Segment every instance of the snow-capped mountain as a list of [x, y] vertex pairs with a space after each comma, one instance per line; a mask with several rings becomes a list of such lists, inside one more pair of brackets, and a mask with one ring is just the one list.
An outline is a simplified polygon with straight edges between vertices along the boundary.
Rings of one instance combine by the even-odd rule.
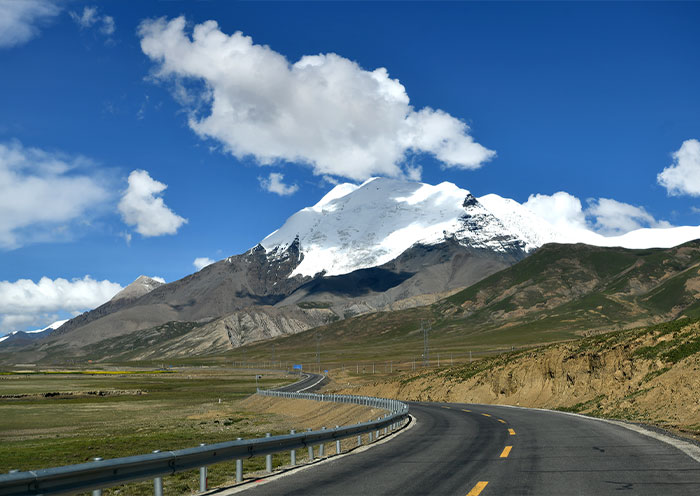
[[[0, 343], [14, 336], [23, 335], [34, 335], [30, 337], [42, 337], [57, 329], [69, 320], [61, 320], [55, 322], [44, 328], [30, 331], [14, 331], [0, 337]], [[38, 336], [41, 334], [43, 336]]]
[[519, 251], [526, 248], [526, 243], [500, 221], [467, 191], [447, 182], [436, 185], [386, 178], [373, 178], [360, 185], [344, 184], [337, 185], [314, 206], [303, 209], [290, 217], [281, 228], [268, 236], [259, 243], [269, 252], [284, 253], [287, 247], [298, 241], [304, 257], [291, 275], [313, 276], [324, 271], [327, 276], [345, 274], [355, 270], [377, 266], [393, 260], [415, 243], [430, 245], [454, 238], [465, 246], [503, 252]]
[[531, 251], [547, 243], [582, 243], [598, 246], [633, 248], [668, 248], [700, 237], [700, 225], [670, 228], [641, 229], [618, 236], [604, 236], [588, 229], [554, 225], [516, 201], [491, 194], [476, 198], [468, 191], [448, 182], [435, 185], [389, 178], [371, 178], [360, 185], [346, 184], [337, 185], [317, 203], [292, 215], [282, 227], [260, 242], [270, 256], [283, 254], [292, 243], [298, 243], [302, 259], [291, 275], [313, 276], [325, 271], [326, 276], [346, 274], [355, 270], [378, 266], [394, 259], [414, 244], [432, 245], [454, 238], [465, 246], [498, 252]]

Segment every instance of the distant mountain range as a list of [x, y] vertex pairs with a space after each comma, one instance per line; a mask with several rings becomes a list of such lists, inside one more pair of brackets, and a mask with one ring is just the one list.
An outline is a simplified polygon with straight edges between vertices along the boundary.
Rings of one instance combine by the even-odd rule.
[[0, 347], [13, 347], [22, 346], [46, 337], [65, 323], [68, 321], [66, 320], [59, 320], [42, 329], [27, 331], [14, 331], [9, 333], [4, 336], [0, 337]]
[[[65, 357], [128, 355], [133, 358], [155, 357], [160, 353], [179, 355], [213, 353], [262, 339], [294, 333], [377, 310], [394, 310], [432, 304], [470, 286], [520, 261], [546, 243], [574, 240], [603, 245], [617, 243], [648, 247], [695, 235], [700, 238], [700, 228], [677, 228], [663, 230], [643, 229], [615, 238], [606, 238], [585, 229], [578, 232], [560, 230], [515, 201], [492, 195], [478, 198], [450, 183], [433, 185], [394, 179], [376, 178], [359, 185], [342, 184], [335, 187], [317, 203], [292, 215], [283, 226], [245, 253], [226, 258], [180, 280], [166, 284], [143, 275], [108, 302], [65, 323], [52, 334], [16, 352], [18, 361], [46, 360], [60, 352]], [[562, 254], [580, 252], [580, 248], [557, 248]], [[149, 351], [139, 352], [147, 334]], [[507, 284], [493, 291], [507, 291]]]

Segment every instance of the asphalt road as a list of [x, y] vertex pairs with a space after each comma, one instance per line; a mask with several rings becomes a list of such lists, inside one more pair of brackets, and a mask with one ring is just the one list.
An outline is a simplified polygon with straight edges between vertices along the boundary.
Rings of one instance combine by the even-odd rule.
[[418, 421], [411, 429], [392, 440], [363, 452], [340, 458], [254, 486], [244, 492], [249, 495], [478, 495], [556, 495], [700, 495], [700, 464], [673, 446], [613, 424], [555, 412], [477, 405], [410, 403], [411, 413]]
[[326, 381], [326, 376], [309, 373], [302, 373], [299, 381], [282, 387], [276, 388], [277, 391], [292, 392], [312, 392], [320, 388]]

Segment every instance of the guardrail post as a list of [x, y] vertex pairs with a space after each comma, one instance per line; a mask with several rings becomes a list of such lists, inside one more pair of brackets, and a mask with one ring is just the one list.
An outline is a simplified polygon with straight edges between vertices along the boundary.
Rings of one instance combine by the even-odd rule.
[[[154, 489], [154, 496], [163, 496], [163, 489], [162, 476], [161, 478], [160, 476], [153, 479]], [[153, 453], [158, 453], [161, 451], [159, 450], [154, 450]]]
[[[319, 446], [319, 458], [321, 458], [324, 456], [325, 452], [324, 447], [324, 443], [322, 442]], [[326, 427], [322, 427], [322, 430], [326, 431]]]
[[362, 444], [362, 437], [363, 436], [359, 435], [357, 437], [357, 446], [361, 446]]
[[[272, 471], [272, 454], [268, 454], [267, 456], [266, 454], [266, 469], [267, 473], [271, 473]], [[267, 438], [271, 437], [271, 433], [266, 433], [265, 437]]]
[[[102, 496], [102, 489], [96, 489], [92, 491], [92, 496]], [[96, 457], [92, 459], [94, 460], [92, 461], [102, 461], [102, 458], [98, 457]], [[11, 470], [10, 473], [14, 473], [19, 471], [18, 470]]]
[[[242, 459], [237, 459], [236, 462], [236, 482], [238, 483], [242, 482], [243, 478], [243, 470], [242, 466], [243, 462]], [[237, 440], [242, 440], [242, 438], [238, 437]]]
[[[336, 454], [340, 454], [341, 450], [341, 444], [339, 439], [337, 439], [336, 442]], [[340, 427], [337, 425], [335, 426], [336, 430]]]
[[[308, 454], [309, 460], [310, 462], [314, 460], [313, 447], [314, 446], [310, 445], [308, 447]], [[311, 428], [308, 428], [307, 431], [311, 432]]]
[[[290, 451], [290, 463], [292, 466], [296, 465], [296, 449], [295, 451], [294, 449]], [[290, 432], [291, 435], [295, 434], [295, 430], [293, 428]]]
[[371, 444], [373, 441], [373, 434], [371, 430], [368, 434], [368, 444]]
[[[203, 465], [200, 469], [199, 491], [204, 493], [207, 489], [207, 467]], [[199, 447], [202, 447], [206, 445], [205, 443], [201, 443]]]

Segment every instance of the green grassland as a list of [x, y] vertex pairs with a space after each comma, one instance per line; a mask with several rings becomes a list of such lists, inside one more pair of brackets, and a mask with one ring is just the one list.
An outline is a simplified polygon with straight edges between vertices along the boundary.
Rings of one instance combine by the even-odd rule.
[[[264, 435], [263, 428], [275, 434], [274, 419], [253, 412], [241, 411], [236, 402], [252, 393], [255, 388], [255, 371], [197, 367], [162, 371], [86, 371], [42, 373], [4, 373], [0, 378], [0, 473], [13, 469], [28, 470], [91, 461], [94, 457], [111, 458], [149, 453], [154, 450], [169, 450]], [[165, 478], [166, 492], [180, 494], [192, 491], [197, 487], [197, 473], [187, 473]], [[235, 473], [232, 463], [224, 463], [210, 467], [211, 484], [221, 483]], [[265, 372], [260, 387], [272, 387], [293, 381], [288, 375]], [[128, 485], [127, 494], [153, 494], [150, 483]], [[260, 469], [264, 461], [254, 459], [247, 463], [246, 470]]]

